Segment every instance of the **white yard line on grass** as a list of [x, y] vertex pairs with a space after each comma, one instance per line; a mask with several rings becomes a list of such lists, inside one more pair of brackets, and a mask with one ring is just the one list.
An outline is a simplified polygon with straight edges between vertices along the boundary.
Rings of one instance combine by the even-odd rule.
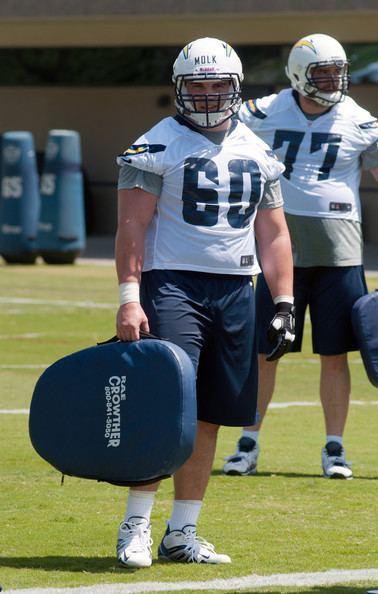
[[0, 409], [0, 414], [15, 415], [28, 415], [29, 413], [29, 409]]
[[87, 301], [56, 300], [40, 299], [26, 298], [22, 298], [0, 297], [0, 303], [12, 305], [47, 305], [69, 307], [88, 308], [111, 309], [116, 310], [116, 303], [106, 303]]
[[28, 339], [34, 339], [39, 338], [43, 336], [47, 336], [47, 334], [45, 333], [23, 333], [25, 334], [13, 335], [0, 335], [0, 340], [14, 340], [23, 339], [21, 340]]
[[[269, 408], [274, 408], [278, 409], [292, 407], [305, 407], [320, 406], [320, 402], [308, 401], [293, 401], [291, 402], [286, 402], [278, 403], [273, 402], [269, 404]], [[378, 401], [370, 401], [354, 400], [350, 400], [350, 404], [355, 405], [361, 406], [368, 405], [378, 405]]]
[[[291, 407], [316, 407], [320, 406], [320, 402], [304, 401], [291, 401], [293, 402], [272, 403], [269, 405], [269, 409], [283, 409]], [[29, 409], [0, 409], [0, 414], [29, 414]], [[352, 405], [363, 406], [367, 406], [371, 405], [375, 406], [378, 405], [378, 401], [371, 401], [351, 400], [350, 403]]]
[[362, 581], [378, 581], [378, 569], [364, 569], [362, 570], [331, 570], [323, 572], [305, 573], [278, 574], [267, 576], [260, 576], [252, 574], [244, 577], [225, 579], [216, 579], [207, 581], [177, 582], [144, 582], [129, 584], [122, 583], [114, 584], [95, 585], [83, 587], [57, 588], [34, 588], [15, 590], [7, 590], [3, 583], [4, 593], [10, 594], [128, 594], [190, 590], [196, 591], [205, 590], [231, 590], [253, 589], [265, 587], [310, 587], [329, 586]]

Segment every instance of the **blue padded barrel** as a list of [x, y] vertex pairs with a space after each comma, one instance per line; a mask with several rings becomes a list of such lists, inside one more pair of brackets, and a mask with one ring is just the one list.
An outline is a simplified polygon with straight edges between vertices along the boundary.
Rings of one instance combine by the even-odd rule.
[[41, 185], [41, 212], [37, 244], [39, 253], [47, 263], [72, 263], [85, 247], [84, 187], [82, 170], [80, 137], [78, 132], [70, 130], [50, 130], [47, 143]]
[[1, 166], [0, 225], [0, 252], [7, 263], [34, 263], [37, 255], [36, 244], [38, 222], [40, 203], [39, 184], [33, 136], [29, 131], [10, 131], [4, 133], [2, 137]]

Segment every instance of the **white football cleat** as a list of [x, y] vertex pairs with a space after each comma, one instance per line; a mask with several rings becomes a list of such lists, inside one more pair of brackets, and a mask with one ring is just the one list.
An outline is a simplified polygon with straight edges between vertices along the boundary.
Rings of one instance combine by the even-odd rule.
[[346, 462], [344, 448], [337, 442], [330, 440], [322, 450], [322, 461], [323, 475], [325, 478], [340, 479], [353, 479], [353, 474], [350, 466], [350, 462]]
[[219, 564], [231, 563], [231, 559], [228, 555], [216, 553], [213, 545], [202, 538], [198, 537], [196, 533], [196, 527], [193, 525], [186, 525], [180, 530], [171, 530], [167, 524], [167, 530], [159, 546], [158, 553], [158, 557], [162, 560], [186, 563], [196, 563]]
[[246, 437], [241, 437], [238, 442], [237, 447], [237, 451], [226, 459], [226, 463], [223, 468], [224, 474], [234, 476], [244, 476], [256, 474], [257, 470], [257, 463], [259, 452], [259, 445], [253, 439]]
[[117, 553], [117, 558], [120, 565], [129, 568], [139, 568], [151, 566], [152, 562], [151, 546], [152, 544], [150, 525], [146, 519], [138, 516], [133, 516], [126, 521], [122, 522], [118, 530]]

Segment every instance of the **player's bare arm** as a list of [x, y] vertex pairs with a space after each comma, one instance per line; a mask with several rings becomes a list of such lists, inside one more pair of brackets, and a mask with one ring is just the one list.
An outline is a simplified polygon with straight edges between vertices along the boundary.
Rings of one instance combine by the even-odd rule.
[[[121, 304], [117, 313], [116, 327], [118, 339], [125, 341], [139, 340], [139, 329], [149, 332], [148, 320], [139, 302], [139, 287], [143, 262], [145, 233], [155, 211], [157, 197], [150, 193], [138, 188], [118, 190], [118, 225], [115, 246], [115, 259], [119, 284], [135, 290], [135, 301], [131, 293], [126, 303]], [[129, 282], [131, 285], [122, 285]]]
[[280, 295], [293, 295], [293, 264], [290, 237], [282, 207], [270, 209], [260, 209], [256, 217], [255, 226], [255, 230], [258, 246], [261, 266], [273, 299]]

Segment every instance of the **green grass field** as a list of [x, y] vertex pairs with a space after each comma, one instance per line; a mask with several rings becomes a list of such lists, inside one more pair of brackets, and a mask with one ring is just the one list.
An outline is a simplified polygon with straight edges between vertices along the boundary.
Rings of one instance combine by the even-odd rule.
[[[236, 578], [253, 574], [261, 576], [284, 573], [378, 568], [378, 470], [377, 391], [368, 382], [358, 352], [350, 356], [352, 379], [352, 400], [363, 402], [351, 405], [345, 438], [348, 458], [353, 459], [354, 481], [327, 481], [321, 477], [320, 452], [324, 439], [323, 419], [318, 397], [318, 363], [309, 346], [309, 325], [303, 353], [285, 357], [281, 364], [274, 402], [307, 401], [315, 405], [270, 409], [262, 433], [259, 473], [256, 477], [234, 478], [222, 476], [223, 457], [233, 452], [239, 429], [221, 429], [213, 472], [200, 519], [199, 532], [234, 560], [230, 566], [206, 566], [154, 563], [149, 570], [124, 571], [118, 568], [114, 555], [116, 532], [124, 511], [127, 489], [69, 477], [60, 486], [60, 475], [34, 452], [28, 437], [28, 418], [26, 414], [0, 414], [1, 483], [0, 582], [4, 589], [91, 586], [116, 583], [201, 581]], [[114, 267], [79, 263], [72, 266], [9, 266], [0, 263], [0, 409], [28, 409], [35, 383], [45, 367], [65, 355], [113, 336], [118, 293]], [[266, 593], [361, 594], [378, 584], [363, 580], [356, 583], [314, 587], [268, 587], [257, 591]], [[154, 558], [171, 507], [172, 481], [165, 480], [159, 491], [153, 513]], [[377, 287], [378, 278], [369, 277], [370, 289]], [[222, 592], [247, 592], [240, 588]]]

